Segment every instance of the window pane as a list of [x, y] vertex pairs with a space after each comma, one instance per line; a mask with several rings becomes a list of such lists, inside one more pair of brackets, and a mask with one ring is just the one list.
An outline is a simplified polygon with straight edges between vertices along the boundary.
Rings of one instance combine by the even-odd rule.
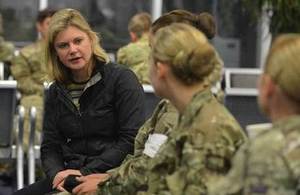
[[3, 21], [4, 35], [5, 39], [16, 42], [31, 42], [35, 40], [37, 36], [35, 25], [35, 20], [37, 15], [38, 7], [38, 0], [0, 0], [0, 11], [3, 17]]
[[216, 3], [216, 12], [217, 19], [218, 35], [213, 42], [218, 49], [225, 62], [225, 66], [230, 67], [256, 67], [256, 56], [257, 24], [251, 21], [249, 15], [243, 8], [242, 1], [240, 0], [217, 0]]
[[208, 12], [212, 13], [212, 0], [163, 0], [163, 13], [165, 13], [175, 9], [185, 9], [194, 13], [200, 13], [205, 11]]
[[243, 10], [241, 0], [179, 0], [163, 0], [163, 13], [176, 9], [185, 9], [194, 13], [200, 13], [204, 11], [208, 12], [213, 14], [216, 20], [217, 26], [217, 34], [212, 42], [220, 54], [224, 62], [225, 67], [256, 67], [256, 47], [257, 33], [256, 24], [250, 21], [248, 14]]

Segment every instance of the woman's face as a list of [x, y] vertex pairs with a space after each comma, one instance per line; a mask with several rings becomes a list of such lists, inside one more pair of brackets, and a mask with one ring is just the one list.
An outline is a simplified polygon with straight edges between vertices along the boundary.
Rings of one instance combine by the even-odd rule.
[[54, 41], [54, 46], [57, 53], [59, 59], [64, 65], [65, 66], [70, 69], [72, 73], [76, 73], [88, 71], [89, 63], [91, 62], [92, 50], [92, 44], [91, 40], [88, 35], [84, 32], [73, 26], [69, 26], [64, 30], [60, 32], [59, 32]]

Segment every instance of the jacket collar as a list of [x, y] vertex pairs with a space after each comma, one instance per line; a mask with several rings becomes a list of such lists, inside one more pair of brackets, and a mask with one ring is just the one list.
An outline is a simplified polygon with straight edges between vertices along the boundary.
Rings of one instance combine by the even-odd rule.
[[207, 89], [203, 90], [202, 90], [198, 92], [194, 95], [192, 99], [185, 109], [183, 113], [180, 117], [179, 123], [183, 125], [184, 126], [187, 124], [189, 124], [189, 121], [193, 119], [195, 115], [197, 115], [205, 103], [209, 101], [213, 98], [210, 88]]

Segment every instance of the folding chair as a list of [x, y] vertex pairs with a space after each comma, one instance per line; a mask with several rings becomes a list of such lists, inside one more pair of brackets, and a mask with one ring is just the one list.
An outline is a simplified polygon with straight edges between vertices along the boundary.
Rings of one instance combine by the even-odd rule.
[[[16, 107], [16, 98], [17, 82], [15, 81], [2, 80], [0, 83], [0, 100], [1, 98], [0, 105], [0, 157], [2, 161], [6, 161], [16, 159], [17, 165], [16, 169], [17, 169], [17, 189], [23, 188], [24, 184], [24, 170], [23, 165], [24, 161], [23, 142], [23, 134], [24, 130], [23, 128], [24, 120], [24, 116], [25, 112], [24, 107], [20, 106], [18, 109], [17, 119], [18, 123], [14, 126]], [[16, 127], [17, 131], [16, 142], [14, 146], [13, 141], [14, 129]]]
[[247, 125], [259, 123], [264, 123], [268, 122], [267, 118], [261, 114], [257, 101], [258, 91], [256, 86], [257, 81], [262, 71], [260, 69], [240, 68], [226, 68], [225, 71], [225, 105], [231, 112], [236, 118], [244, 129]]

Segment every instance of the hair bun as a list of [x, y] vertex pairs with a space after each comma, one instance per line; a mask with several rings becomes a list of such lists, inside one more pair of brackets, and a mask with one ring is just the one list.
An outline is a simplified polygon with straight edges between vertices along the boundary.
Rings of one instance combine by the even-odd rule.
[[195, 15], [196, 21], [196, 27], [206, 35], [208, 39], [212, 39], [215, 36], [216, 32], [216, 26], [215, 21], [212, 15], [207, 12], [204, 12], [198, 15]]

